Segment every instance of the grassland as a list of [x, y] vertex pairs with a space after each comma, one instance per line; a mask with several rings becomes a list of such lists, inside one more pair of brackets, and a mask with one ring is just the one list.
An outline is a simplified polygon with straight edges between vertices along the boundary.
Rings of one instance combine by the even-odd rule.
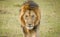
[[[19, 11], [21, 4], [26, 0], [21, 1], [23, 0], [0, 0], [0, 37], [22, 37], [23, 35], [22, 36], [22, 31], [20, 25], [18, 17], [19, 17]], [[41, 14], [41, 19], [40, 32], [40, 36], [43, 37], [60, 37], [60, 0], [33, 0], [40, 6]]]

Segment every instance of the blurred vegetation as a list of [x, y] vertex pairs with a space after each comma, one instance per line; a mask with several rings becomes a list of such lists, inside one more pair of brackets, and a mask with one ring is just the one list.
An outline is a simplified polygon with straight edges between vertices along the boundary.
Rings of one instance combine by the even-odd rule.
[[[5, 37], [3, 36], [8, 37], [22, 37], [22, 35], [23, 37], [22, 32], [19, 21], [19, 10], [22, 4], [25, 0], [0, 0], [0, 37]], [[40, 32], [40, 36], [43, 37], [60, 37], [60, 0], [33, 0], [40, 6], [41, 14], [41, 19]]]
[[1, 1], [7, 1], [5, 0], [0, 0]]

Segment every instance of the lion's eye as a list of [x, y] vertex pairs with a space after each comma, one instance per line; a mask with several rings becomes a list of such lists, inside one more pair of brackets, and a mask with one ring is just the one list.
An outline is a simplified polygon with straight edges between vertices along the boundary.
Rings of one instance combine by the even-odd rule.
[[24, 17], [29, 17], [27, 15]]
[[34, 18], [34, 15], [32, 15], [32, 18]]
[[26, 15], [24, 16], [25, 20], [28, 20], [28, 15]]

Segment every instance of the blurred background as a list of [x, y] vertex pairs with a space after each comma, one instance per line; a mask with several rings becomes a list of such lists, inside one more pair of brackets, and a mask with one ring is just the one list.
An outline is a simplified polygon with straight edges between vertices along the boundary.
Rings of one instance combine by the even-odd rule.
[[[23, 37], [22, 32], [19, 21], [19, 11], [21, 6], [24, 1], [27, 1], [25, 0], [0, 0], [0, 37], [22, 37], [22, 35]], [[41, 14], [41, 18], [40, 31], [39, 29], [40, 33], [40, 37], [60, 37], [60, 0], [32, 0], [34, 1], [40, 6]]]

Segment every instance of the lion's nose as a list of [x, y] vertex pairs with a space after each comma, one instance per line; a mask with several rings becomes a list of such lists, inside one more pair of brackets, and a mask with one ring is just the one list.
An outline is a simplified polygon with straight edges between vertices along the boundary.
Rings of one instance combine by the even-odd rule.
[[32, 27], [32, 24], [29, 24], [29, 27]]
[[31, 25], [30, 23], [29, 25]]

